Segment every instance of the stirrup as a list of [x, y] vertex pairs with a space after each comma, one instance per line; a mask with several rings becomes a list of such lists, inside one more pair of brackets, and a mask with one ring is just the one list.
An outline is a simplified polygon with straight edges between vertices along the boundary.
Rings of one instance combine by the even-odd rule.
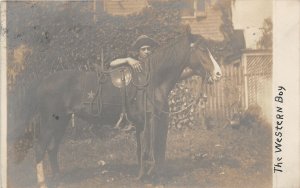
[[132, 128], [135, 128], [131, 122], [132, 121], [129, 121], [127, 114], [128, 113], [122, 113], [121, 112], [120, 117], [114, 128], [115, 129], [121, 129], [125, 131], [130, 131], [134, 129]]

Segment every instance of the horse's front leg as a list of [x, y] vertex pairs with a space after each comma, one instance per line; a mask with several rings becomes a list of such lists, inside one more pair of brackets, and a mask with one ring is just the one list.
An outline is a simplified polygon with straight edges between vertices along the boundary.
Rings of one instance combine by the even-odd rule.
[[151, 137], [150, 142], [151, 140], [151, 149], [150, 153], [151, 153], [153, 158], [153, 162], [150, 167], [147, 173], [149, 176], [154, 177], [156, 176], [159, 177], [162, 175], [162, 171], [164, 168], [165, 159], [166, 147], [167, 140], [168, 126], [168, 114], [166, 113], [162, 113], [158, 116], [154, 115], [151, 122], [151, 128], [150, 132]]
[[139, 166], [139, 174], [137, 179], [140, 180], [144, 178], [146, 174], [145, 172], [146, 172], [149, 162], [150, 158], [151, 160], [150, 153], [150, 119], [151, 119], [149, 114], [146, 118], [147, 118], [146, 123], [141, 127], [137, 128], [136, 137], [137, 135], [137, 154]]
[[139, 172], [138, 175], [137, 180], [141, 180], [144, 176], [144, 164], [142, 164], [142, 146], [141, 142], [142, 136], [141, 137], [142, 133], [142, 130], [140, 129], [136, 129], [136, 133], [137, 149], [137, 154], [136, 152], [138, 161]]
[[166, 148], [167, 142], [167, 138], [169, 123], [169, 115], [165, 113], [160, 115], [159, 119], [155, 119], [158, 121], [155, 123], [154, 124], [154, 132], [155, 137], [153, 143], [154, 141], [154, 156], [156, 160], [155, 160], [161, 169], [163, 168], [165, 161]]
[[140, 133], [141, 135], [141, 131], [138, 127], [136, 130], [136, 135], [135, 133], [137, 144], [137, 149], [136, 153], [138, 161], [138, 165], [140, 168], [141, 162], [141, 138]]

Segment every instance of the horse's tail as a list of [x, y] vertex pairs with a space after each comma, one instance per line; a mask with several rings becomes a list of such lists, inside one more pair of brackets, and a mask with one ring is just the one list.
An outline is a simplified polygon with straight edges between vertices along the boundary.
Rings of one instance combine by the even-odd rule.
[[14, 162], [18, 163], [22, 161], [25, 157], [29, 149], [33, 147], [33, 143], [35, 127], [34, 123], [37, 123], [36, 118], [38, 114], [38, 105], [37, 90], [37, 84], [33, 82], [23, 93], [21, 88], [13, 93], [9, 98], [8, 103], [8, 116], [9, 114], [8, 123], [8, 143], [12, 148]]

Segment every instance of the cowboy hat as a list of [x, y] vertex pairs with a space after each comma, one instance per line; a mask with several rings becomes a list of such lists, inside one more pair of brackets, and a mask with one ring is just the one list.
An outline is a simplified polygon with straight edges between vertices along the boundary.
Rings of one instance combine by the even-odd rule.
[[159, 46], [159, 43], [155, 40], [145, 35], [142, 35], [140, 36], [133, 42], [132, 47], [135, 51], [136, 50], [140, 49], [140, 47], [145, 46], [155, 47]]

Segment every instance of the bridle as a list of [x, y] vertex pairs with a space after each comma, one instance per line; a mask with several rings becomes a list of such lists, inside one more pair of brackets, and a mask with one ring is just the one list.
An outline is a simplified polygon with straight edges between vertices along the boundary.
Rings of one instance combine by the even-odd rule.
[[[187, 110], [193, 106], [193, 105], [198, 104], [200, 100], [203, 96], [201, 92], [198, 92], [198, 94], [196, 98], [190, 102], [191, 103], [182, 109], [177, 111], [172, 111], [172, 112], [161, 109], [157, 107], [153, 101], [154, 100], [148, 100], [151, 102], [155, 109], [158, 109], [159, 112], [170, 115], [175, 115], [183, 112]], [[205, 91], [205, 84], [208, 83], [211, 77], [211, 73], [204, 69], [205, 73], [205, 75], [204, 79], [201, 84], [199, 91]], [[207, 50], [211, 56], [209, 49], [207, 48], [202, 48], [198, 46], [196, 47], [201, 49], [199, 50]], [[190, 44], [191, 48], [194, 48], [195, 46], [195, 44], [193, 43]]]
[[[182, 109], [177, 111], [171, 111], [173, 112], [162, 110], [164, 109], [159, 109], [155, 104], [153, 101], [154, 100], [149, 100], [156, 110], [157, 108], [159, 112], [170, 115], [175, 115], [183, 112], [187, 110], [193, 106], [193, 105], [198, 104], [200, 100], [203, 96], [202, 93], [198, 92], [198, 94], [196, 98], [191, 101], [189, 105], [188, 105]], [[204, 79], [202, 82], [200, 89], [200, 91], [204, 91], [205, 87], [205, 85], [208, 81], [210, 77], [210, 73], [209, 73], [206, 71]], [[148, 99], [150, 99], [149, 97]], [[156, 116], [158, 116], [157, 114]]]

